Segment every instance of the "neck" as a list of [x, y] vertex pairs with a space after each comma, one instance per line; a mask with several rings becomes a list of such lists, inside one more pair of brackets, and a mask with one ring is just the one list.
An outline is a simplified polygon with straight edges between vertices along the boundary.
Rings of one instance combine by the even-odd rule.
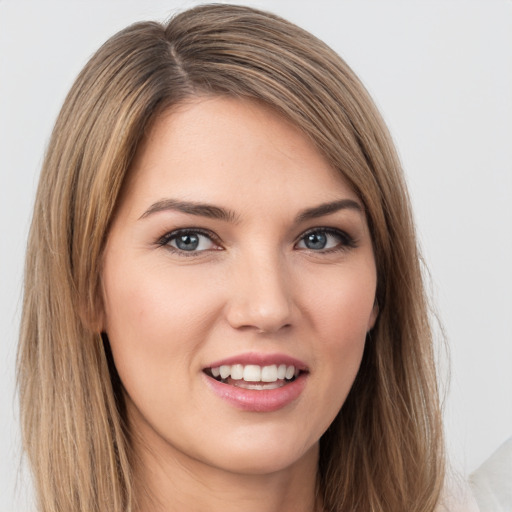
[[138, 505], [137, 512], [237, 512], [241, 510], [248, 512], [314, 512], [319, 510], [316, 498], [316, 482], [318, 459], [318, 446], [315, 445], [298, 461], [289, 467], [269, 473], [241, 474], [214, 467], [197, 460], [192, 460], [180, 453], [171, 453], [164, 451], [158, 453], [142, 448], [136, 450], [135, 491]]

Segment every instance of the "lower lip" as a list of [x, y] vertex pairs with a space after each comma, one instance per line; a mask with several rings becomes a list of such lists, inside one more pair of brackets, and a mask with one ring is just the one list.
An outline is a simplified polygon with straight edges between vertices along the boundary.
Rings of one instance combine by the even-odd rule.
[[302, 373], [293, 381], [279, 388], [264, 390], [256, 390], [246, 389], [223, 383], [216, 380], [204, 374], [207, 383], [215, 394], [238, 409], [246, 411], [257, 412], [269, 412], [276, 411], [285, 407], [295, 401], [302, 392], [305, 386], [307, 377], [307, 373]]

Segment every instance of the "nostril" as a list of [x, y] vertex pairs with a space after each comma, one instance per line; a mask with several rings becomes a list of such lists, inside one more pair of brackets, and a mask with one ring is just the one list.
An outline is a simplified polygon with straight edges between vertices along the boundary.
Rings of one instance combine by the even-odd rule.
[[[258, 334], [271, 334], [281, 330], [289, 329], [291, 327], [291, 323], [287, 323], [276, 329], [272, 328], [273, 329], [268, 329], [264, 327], [256, 327], [255, 330], [256, 330]], [[254, 327], [252, 326], [246, 326], [248, 330], [249, 329], [254, 329]]]

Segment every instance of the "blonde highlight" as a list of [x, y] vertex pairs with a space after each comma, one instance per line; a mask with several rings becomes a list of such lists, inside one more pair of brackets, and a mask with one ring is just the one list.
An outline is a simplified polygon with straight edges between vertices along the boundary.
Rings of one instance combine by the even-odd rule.
[[100, 335], [102, 257], [106, 239], [134, 153], [158, 113], [197, 95], [220, 95], [261, 100], [302, 130], [355, 190], [365, 207], [377, 261], [379, 318], [367, 341], [362, 366], [343, 408], [321, 440], [318, 491], [325, 511], [432, 512], [435, 508], [444, 478], [443, 438], [430, 325], [410, 204], [400, 164], [384, 122], [360, 81], [339, 56], [312, 35], [274, 15], [244, 7], [207, 4], [174, 16], [165, 26], [155, 22], [137, 23], [115, 35], [93, 56], [72, 87], [56, 123], [42, 169], [28, 245], [18, 365], [23, 441], [34, 476], [41, 512], [137, 511], [132, 479], [133, 458], [120, 389], [106, 339]]

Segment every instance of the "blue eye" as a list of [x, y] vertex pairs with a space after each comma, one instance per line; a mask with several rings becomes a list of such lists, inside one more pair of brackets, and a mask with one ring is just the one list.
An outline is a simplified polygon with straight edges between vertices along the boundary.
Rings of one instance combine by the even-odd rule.
[[334, 229], [321, 228], [312, 230], [303, 235], [297, 244], [297, 248], [306, 249], [313, 251], [326, 251], [346, 248], [356, 246], [352, 238], [344, 232]]
[[321, 232], [314, 232], [316, 233], [311, 233], [305, 236], [303, 240], [304, 240], [304, 245], [309, 249], [316, 250], [320, 250], [325, 249], [328, 243], [328, 234]]
[[158, 241], [159, 245], [166, 246], [177, 252], [186, 252], [190, 253], [206, 251], [219, 248], [218, 246], [212, 239], [212, 235], [198, 230], [178, 230], [167, 234]]

